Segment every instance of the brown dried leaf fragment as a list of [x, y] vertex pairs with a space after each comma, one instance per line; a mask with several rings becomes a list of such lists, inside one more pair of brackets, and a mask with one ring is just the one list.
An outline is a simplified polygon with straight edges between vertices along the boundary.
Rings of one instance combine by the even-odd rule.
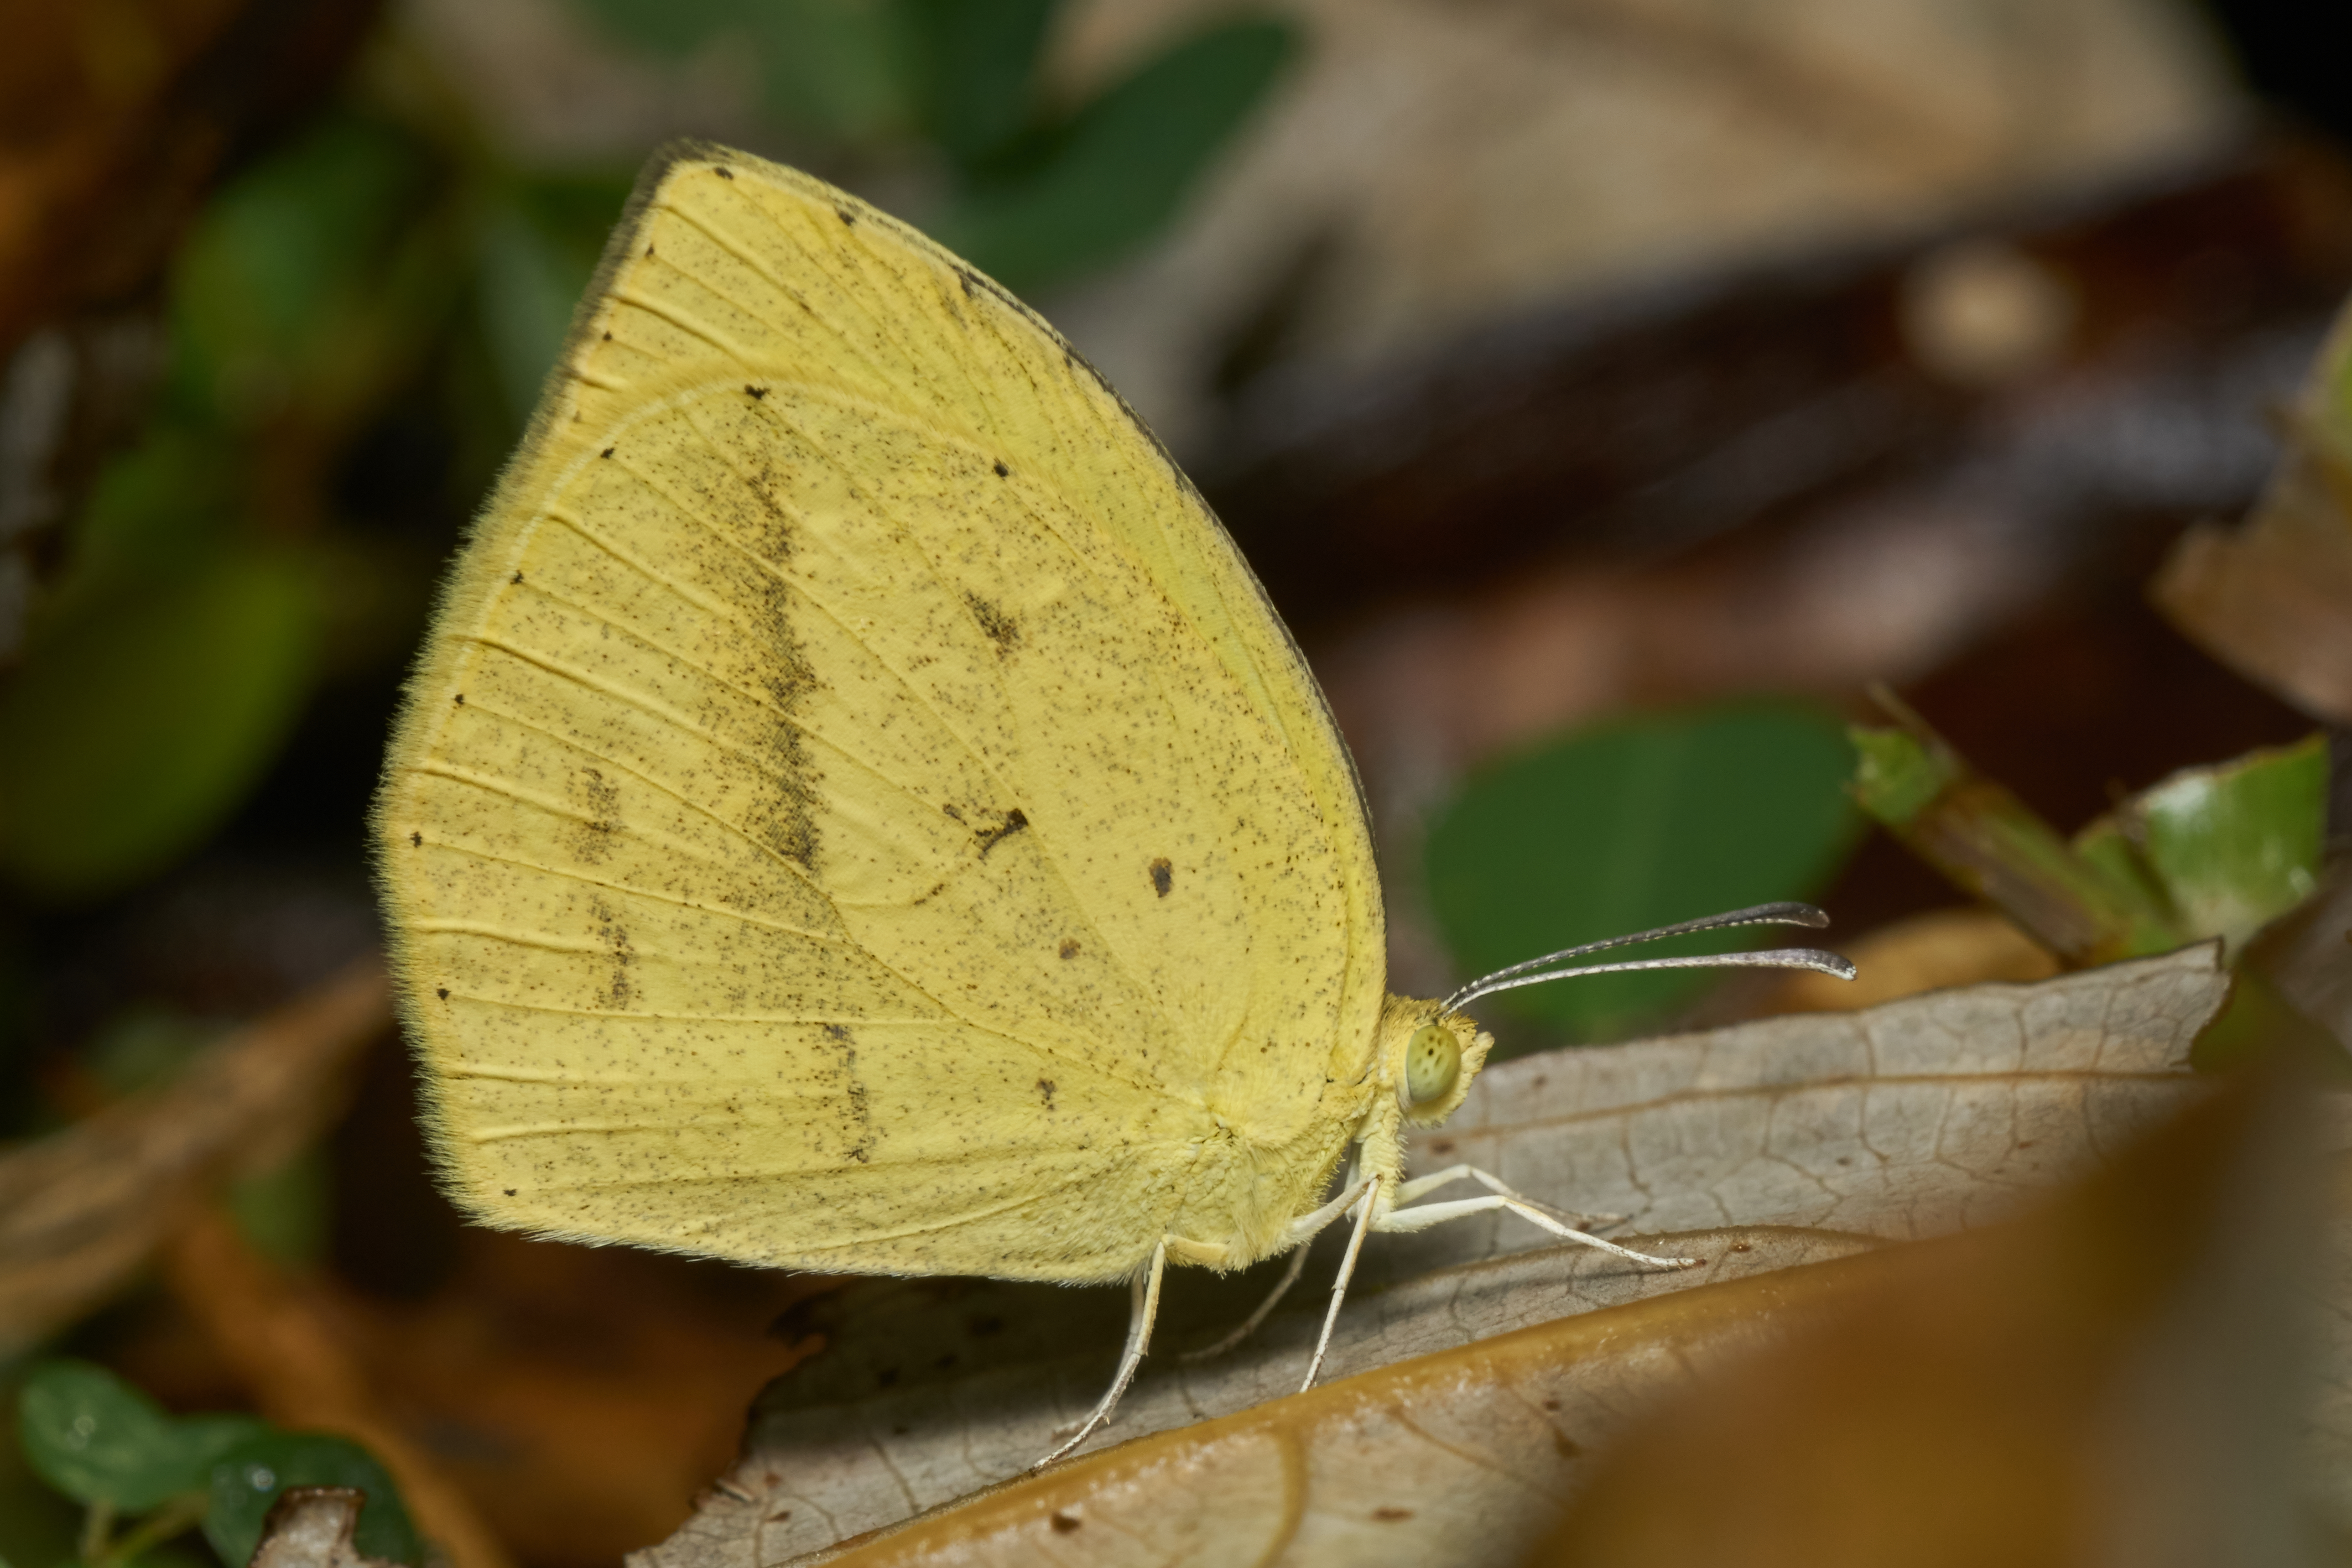
[[2224, 663], [2305, 710], [2336, 725], [2352, 724], [2352, 310], [2345, 312], [2330, 332], [2291, 416], [2291, 443], [2259, 505], [2238, 529], [2203, 523], [2184, 533], [2150, 586], [2153, 601], [2179, 628]]
[[249, 1568], [394, 1568], [390, 1563], [361, 1554], [353, 1539], [366, 1494], [355, 1488], [317, 1486], [289, 1488], [271, 1507]]
[[371, 957], [210, 1048], [163, 1091], [112, 1105], [56, 1134], [0, 1155], [0, 1354], [23, 1348], [91, 1309], [121, 1286], [184, 1215], [177, 1200], [200, 1194], [216, 1179], [268, 1169], [307, 1144], [341, 1112], [346, 1072], [362, 1048], [391, 1025], [389, 993], [380, 963]]

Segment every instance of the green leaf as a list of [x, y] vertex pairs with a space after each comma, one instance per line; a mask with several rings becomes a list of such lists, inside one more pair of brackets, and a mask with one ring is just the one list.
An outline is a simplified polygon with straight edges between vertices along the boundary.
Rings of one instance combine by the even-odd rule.
[[809, 133], [845, 142], [866, 141], [905, 126], [912, 118], [915, 49], [902, 14], [890, 0], [771, 0], [756, 13], [755, 42], [761, 57], [766, 104], [781, 120]]
[[150, 873], [193, 846], [219, 823], [274, 756], [310, 685], [316, 628], [306, 576], [293, 561], [276, 552], [231, 548], [175, 578], [123, 584], [64, 624], [47, 627], [0, 693], [0, 870], [36, 891], [66, 898], [95, 896]]
[[174, 1426], [190, 1464], [190, 1487], [208, 1487], [215, 1467], [239, 1447], [275, 1430], [263, 1417], [239, 1413], [205, 1413], [176, 1418]]
[[1299, 45], [1297, 31], [1284, 21], [1234, 22], [1172, 47], [1080, 110], [1047, 156], [1023, 178], [976, 190], [940, 220], [938, 238], [1011, 288], [1029, 291], [1117, 260], [1160, 233], [1177, 214], [1194, 184], [1265, 95]]
[[[58, 589], [59, 601], [136, 576], [166, 577], [189, 570], [213, 551], [226, 533], [238, 499], [238, 476], [232, 454], [223, 442], [182, 427], [163, 423], [149, 430], [140, 443], [106, 463], [74, 528], [67, 580]], [[56, 603], [55, 614], [69, 613], [63, 603]]]
[[2161, 938], [2169, 946], [2175, 938], [2186, 940], [2189, 934], [2162, 882], [2117, 818], [2112, 814], [2096, 819], [2075, 834], [2072, 841], [2073, 852], [2115, 887], [2127, 890], [2127, 896], [2139, 906], [2161, 915], [2166, 928]]
[[755, 14], [766, 6], [769, 0], [572, 0], [576, 8], [614, 39], [672, 59], [686, 57], [715, 35], [729, 29], [749, 27]]
[[123, 1511], [143, 1511], [203, 1483], [208, 1471], [194, 1469], [193, 1451], [173, 1421], [152, 1399], [106, 1369], [78, 1360], [59, 1359], [40, 1364], [27, 1377], [18, 1401], [18, 1436], [27, 1460], [43, 1479], [81, 1503], [105, 1503]]
[[1976, 772], [1950, 746], [1886, 693], [1879, 700], [1897, 713], [1902, 728], [1852, 730], [1859, 759], [1853, 791], [1857, 801], [1907, 848], [1964, 891], [1989, 902], [2073, 967], [2170, 950], [2188, 938], [2165, 897], [2131, 847], [2097, 825], [2072, 844], [2003, 786]]
[[1034, 114], [1039, 58], [1058, 0], [907, 0], [907, 10], [918, 36], [920, 58], [920, 111], [924, 128], [950, 160], [970, 174], [1009, 150], [1028, 128]]
[[1961, 772], [1960, 767], [1951, 754], [1899, 728], [1852, 726], [1846, 732], [1857, 756], [1853, 788], [1856, 800], [1869, 814], [1895, 827], [1908, 826]]
[[[1427, 891], [1444, 938], [1465, 974], [1483, 974], [1554, 949], [1762, 902], [1808, 896], [1842, 862], [1860, 826], [1842, 789], [1854, 756], [1836, 719], [1805, 706], [1750, 703], [1619, 721], [1581, 731], [1479, 773], [1432, 823], [1426, 844]], [[1591, 1040], [1622, 1032], [1688, 995], [1706, 977], [1688, 970], [1582, 978], [1508, 992], [1496, 1000]], [[1639, 956], [1721, 949], [1719, 938], [1644, 947]]]
[[364, 1556], [415, 1564], [424, 1563], [424, 1548], [389, 1473], [364, 1448], [348, 1438], [324, 1434], [270, 1431], [239, 1442], [216, 1458], [210, 1475], [210, 1507], [204, 1522], [205, 1536], [226, 1564], [246, 1563], [251, 1559], [270, 1506], [287, 1487], [325, 1485], [358, 1488], [368, 1496], [355, 1532], [357, 1549]]
[[271, 1168], [234, 1183], [226, 1193], [226, 1207], [247, 1238], [266, 1256], [284, 1263], [314, 1262], [323, 1256], [331, 1223], [329, 1161], [321, 1148], [312, 1147]]
[[565, 339], [577, 303], [593, 271], [594, 250], [580, 252], [552, 235], [520, 204], [504, 201], [489, 206], [478, 228], [478, 298], [483, 332], [506, 403], [518, 428], [528, 420]]
[[2233, 956], [2258, 929], [2303, 901], [2316, 885], [2322, 860], [2329, 769], [2325, 737], [2317, 734], [2294, 746], [2256, 751], [2224, 764], [2183, 770], [2135, 797], [2124, 809], [2126, 828], [2192, 931], [2199, 936], [2221, 936]]
[[236, 423], [269, 417], [299, 394], [306, 379], [338, 369], [320, 362], [341, 349], [350, 317], [382, 306], [373, 286], [430, 186], [429, 168], [415, 144], [388, 127], [352, 118], [330, 121], [244, 174], [215, 196], [180, 251], [173, 277], [173, 382], [183, 409], [205, 412]]
[[679, 59], [714, 42], [730, 39], [750, 46], [760, 60], [765, 98], [772, 111], [804, 132], [841, 141], [863, 141], [906, 121], [913, 73], [908, 20], [891, 0], [574, 0], [611, 37], [668, 57]]

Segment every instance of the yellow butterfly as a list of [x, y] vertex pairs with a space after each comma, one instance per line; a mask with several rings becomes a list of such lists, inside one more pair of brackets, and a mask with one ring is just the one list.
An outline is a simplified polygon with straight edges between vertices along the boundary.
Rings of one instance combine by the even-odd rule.
[[[1363, 1236], [1500, 1208], [1647, 1266], [1677, 1266], [1598, 1239], [1468, 1166], [1403, 1179], [1401, 1126], [1441, 1120], [1460, 1103], [1491, 1041], [1458, 1008], [1486, 991], [1550, 977], [1567, 954], [1517, 967], [1439, 1003], [1385, 994], [1382, 909], [1360, 787], [1312, 676], [1226, 534], [1139, 419], [1039, 317], [915, 231], [813, 177], [725, 149], [688, 145], [656, 159], [619, 226], [529, 433], [455, 568], [407, 695], [375, 812], [376, 857], [436, 1150], [456, 1200], [488, 1225], [815, 1270], [1133, 1282], [1134, 1321], [1115, 1385], [1064, 1452], [1106, 1419], [1144, 1352], [1169, 1261], [1233, 1270], [1301, 1245], [1343, 1214], [1356, 1218], [1333, 1312]], [[1465, 1201], [1397, 1207], [1458, 1178], [1489, 1189]], [[1822, 954], [1760, 953], [1705, 961], [1843, 964]], [[1820, 916], [1780, 905], [1695, 925]]]

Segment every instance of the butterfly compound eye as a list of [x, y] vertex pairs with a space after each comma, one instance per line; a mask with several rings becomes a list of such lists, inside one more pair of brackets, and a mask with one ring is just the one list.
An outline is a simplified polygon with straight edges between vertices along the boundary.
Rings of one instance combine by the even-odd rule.
[[1460, 1069], [1460, 1047], [1453, 1032], [1438, 1023], [1432, 1023], [1420, 1028], [1410, 1040], [1406, 1054], [1405, 1072], [1407, 1098], [1412, 1106], [1429, 1104], [1448, 1095], [1455, 1085]]

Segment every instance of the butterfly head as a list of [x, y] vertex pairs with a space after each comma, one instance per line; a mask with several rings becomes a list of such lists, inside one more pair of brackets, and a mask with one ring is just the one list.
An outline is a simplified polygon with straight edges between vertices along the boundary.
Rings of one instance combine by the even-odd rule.
[[1494, 1040], [1474, 1020], [1434, 1001], [1411, 999], [1389, 997], [1381, 1025], [1381, 1057], [1405, 1121], [1417, 1124], [1435, 1124], [1450, 1115], [1466, 1095], [1470, 1082], [1483, 1064]]

